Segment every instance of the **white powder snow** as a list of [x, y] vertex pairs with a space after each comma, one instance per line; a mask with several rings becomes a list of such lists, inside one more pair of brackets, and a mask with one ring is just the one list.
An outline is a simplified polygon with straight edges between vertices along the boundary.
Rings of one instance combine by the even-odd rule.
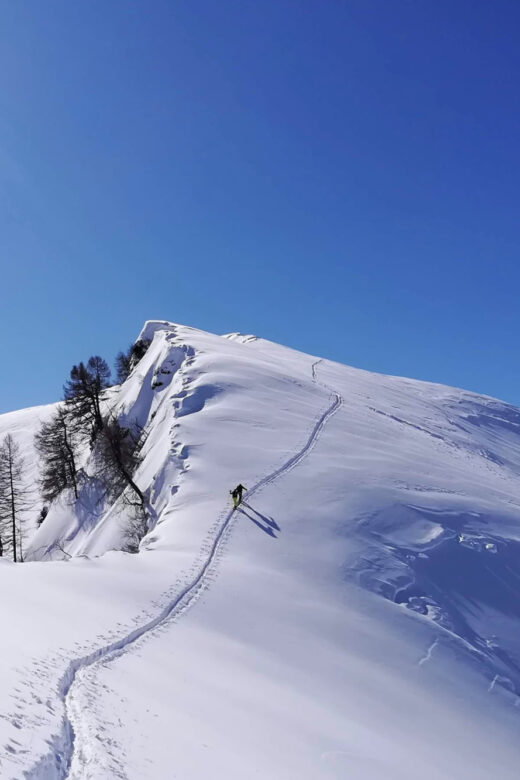
[[[128, 421], [135, 419], [149, 432], [136, 481], [149, 494], [155, 521], [137, 556], [121, 552], [126, 512], [121, 505], [106, 506], [90, 485], [76, 506], [64, 495], [31, 539], [27, 564], [0, 563], [2, 602], [0, 770], [1, 778], [184, 778], [350, 778], [354, 780], [517, 778], [520, 675], [520, 499], [520, 411], [498, 401], [451, 388], [359, 371], [238, 333], [225, 338], [169, 323], [149, 322], [140, 335], [154, 341], [125, 384], [108, 392], [106, 402]], [[0, 416], [0, 433], [21, 434], [24, 451], [34, 471], [31, 434], [52, 406]], [[231, 512], [229, 489], [240, 481], [249, 489], [241, 511]]]

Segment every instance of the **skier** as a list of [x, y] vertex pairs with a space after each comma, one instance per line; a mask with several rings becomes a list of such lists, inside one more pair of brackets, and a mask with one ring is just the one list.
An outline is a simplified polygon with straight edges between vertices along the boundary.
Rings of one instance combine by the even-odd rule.
[[234, 509], [236, 509], [242, 501], [242, 494], [244, 490], [248, 490], [240, 483], [237, 487], [230, 491], [231, 497], [232, 495], [234, 505]]

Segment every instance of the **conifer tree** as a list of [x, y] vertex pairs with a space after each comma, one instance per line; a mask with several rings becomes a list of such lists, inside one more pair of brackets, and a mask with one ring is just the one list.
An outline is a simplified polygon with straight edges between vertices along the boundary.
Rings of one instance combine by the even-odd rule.
[[7, 550], [11, 552], [14, 562], [23, 561], [23, 528], [22, 515], [29, 505], [30, 492], [24, 480], [24, 463], [19, 446], [10, 433], [0, 443], [0, 533], [3, 551]]
[[117, 380], [120, 385], [123, 382], [127, 379], [131, 372], [147, 351], [151, 343], [149, 339], [140, 339], [128, 348], [127, 352], [119, 352], [116, 358], [116, 364]]
[[115, 496], [121, 494], [128, 486], [131, 490], [136, 502], [144, 511], [146, 503], [146, 499], [143, 493], [134, 480], [134, 474], [141, 461], [139, 451], [142, 445], [142, 432], [136, 427], [123, 427], [115, 417], [106, 421], [96, 446], [96, 454], [98, 461], [98, 470], [109, 491]]
[[101, 409], [101, 399], [102, 393], [110, 384], [110, 370], [105, 360], [98, 356], [92, 356], [88, 361], [86, 366], [82, 362], [72, 367], [69, 378], [64, 387], [64, 397], [68, 413], [78, 433], [89, 434], [92, 442], [103, 427], [103, 419]]
[[131, 364], [129, 352], [125, 353], [121, 351], [116, 357], [116, 367], [117, 381], [120, 385], [127, 379], [131, 371]]
[[76, 454], [78, 443], [75, 427], [65, 407], [60, 406], [50, 420], [42, 424], [35, 438], [35, 445], [40, 457], [42, 465], [41, 481], [41, 490], [43, 498], [47, 501], [53, 501], [65, 488], [72, 488], [76, 499], [78, 495], [77, 481]]

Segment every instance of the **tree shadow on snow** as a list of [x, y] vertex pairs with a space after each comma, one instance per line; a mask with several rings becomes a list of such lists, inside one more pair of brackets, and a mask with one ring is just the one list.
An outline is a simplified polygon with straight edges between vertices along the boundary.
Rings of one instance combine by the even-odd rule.
[[[239, 511], [249, 519], [263, 531], [273, 538], [278, 538], [274, 532], [282, 530], [273, 518], [263, 515], [244, 501], [243, 500], [239, 507]], [[245, 506], [250, 511], [246, 512]]]

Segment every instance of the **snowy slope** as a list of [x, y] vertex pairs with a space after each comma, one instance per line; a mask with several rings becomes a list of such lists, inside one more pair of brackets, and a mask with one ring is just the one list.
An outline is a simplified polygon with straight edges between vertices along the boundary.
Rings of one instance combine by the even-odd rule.
[[38, 483], [33, 478], [38, 472], [38, 455], [34, 446], [34, 434], [42, 422], [46, 422], [51, 415], [55, 408], [55, 404], [50, 404], [0, 415], [0, 440], [3, 440], [4, 436], [11, 435], [18, 445], [24, 471], [27, 476], [23, 483], [25, 494], [25, 499], [21, 515], [23, 539], [22, 552], [25, 552], [25, 541], [32, 538], [37, 525], [37, 521], [42, 507]]
[[[144, 459], [136, 478], [153, 506], [153, 525], [137, 556], [119, 552], [124, 538], [125, 508], [100, 504], [89, 494], [75, 506], [64, 497], [30, 542], [33, 561], [22, 566], [1, 562], [2, 626], [10, 626], [2, 644], [0, 683], [4, 694], [0, 732], [1, 778], [188, 778], [215, 777], [400, 779], [517, 777], [520, 676], [520, 555], [519, 551], [520, 411], [500, 402], [451, 388], [367, 373], [311, 357], [248, 335], [232, 334], [224, 338], [168, 323], [150, 322], [140, 335], [154, 341], [127, 381], [106, 398], [119, 414], [148, 428]], [[240, 480], [249, 488], [242, 511], [231, 513], [228, 490]], [[21, 412], [26, 431], [41, 413]], [[0, 434], [16, 418], [0, 417]]]

